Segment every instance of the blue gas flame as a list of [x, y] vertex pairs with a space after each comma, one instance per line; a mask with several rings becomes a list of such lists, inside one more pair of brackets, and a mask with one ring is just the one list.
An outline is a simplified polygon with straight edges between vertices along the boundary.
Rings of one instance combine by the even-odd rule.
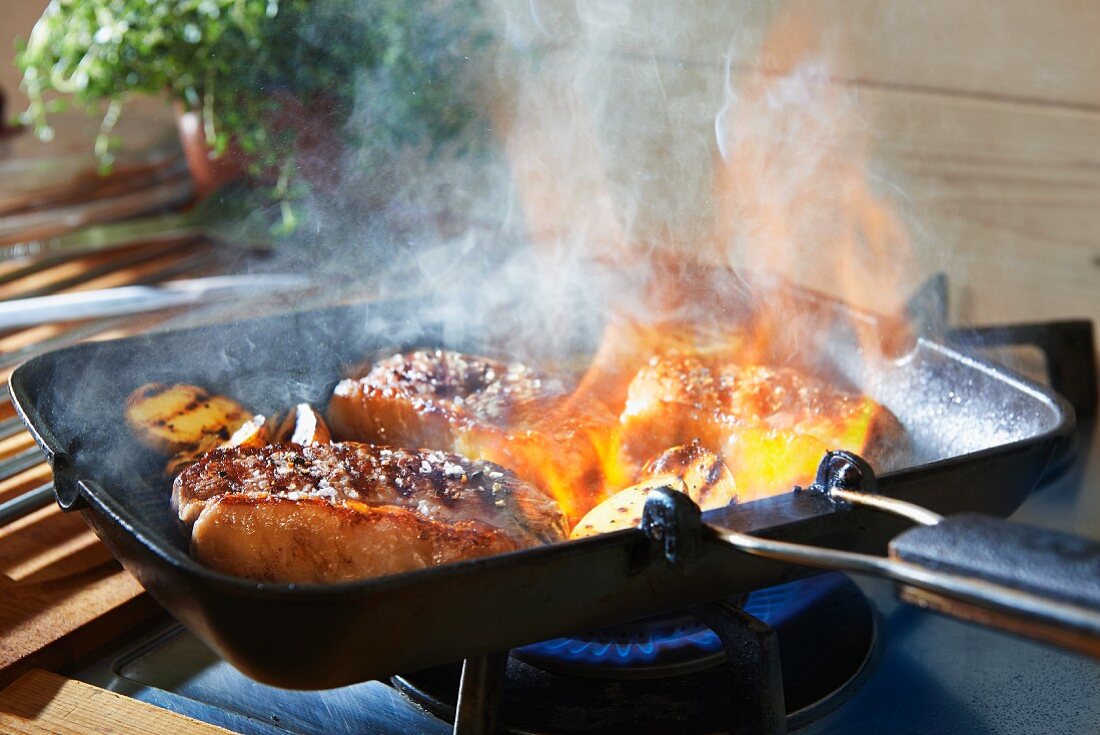
[[[551, 639], [523, 647], [519, 651], [536, 656], [574, 662], [615, 666], [647, 664], [656, 661], [664, 654], [673, 650], [681, 652], [689, 648], [708, 655], [722, 649], [718, 634], [686, 615], [670, 623], [662, 623], [659, 618], [649, 627], [636, 625], [594, 633], [581, 638], [567, 637]], [[818, 576], [756, 591], [749, 595], [743, 607], [745, 611], [773, 628], [781, 628], [784, 622], [800, 615], [840, 582], [842, 576], [830, 574]]]

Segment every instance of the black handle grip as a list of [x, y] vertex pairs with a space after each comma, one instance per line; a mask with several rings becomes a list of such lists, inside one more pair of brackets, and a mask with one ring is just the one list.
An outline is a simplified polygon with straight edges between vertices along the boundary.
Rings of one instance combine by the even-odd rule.
[[937, 525], [916, 527], [899, 535], [890, 544], [891, 557], [937, 571], [978, 578], [1054, 600], [1094, 608], [1100, 611], [1100, 543], [1060, 532], [1014, 523], [983, 515], [967, 514], [947, 518]]
[[1100, 544], [1068, 534], [1021, 525], [986, 516], [964, 515], [945, 519], [937, 525], [915, 528], [893, 539], [889, 555], [895, 560], [889, 575], [902, 582], [899, 595], [906, 602], [1070, 649], [1100, 659]]
[[[727, 527], [708, 524], [720, 537], [743, 552], [775, 560], [831, 570], [866, 573], [892, 579], [900, 583], [900, 598], [909, 603], [1054, 644], [1100, 659], [1100, 543], [1059, 532], [1014, 524], [988, 516], [962, 515], [933, 522], [934, 514], [925, 520], [935, 525], [920, 526], [898, 535], [889, 545], [889, 559], [846, 551], [757, 537]], [[909, 516], [917, 507], [884, 498], [845, 490], [846, 502], [867, 504]]]

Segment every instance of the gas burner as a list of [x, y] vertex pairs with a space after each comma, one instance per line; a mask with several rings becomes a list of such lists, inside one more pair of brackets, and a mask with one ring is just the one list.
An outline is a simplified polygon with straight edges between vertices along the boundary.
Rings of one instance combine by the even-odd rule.
[[690, 614], [662, 616], [573, 637], [553, 639], [513, 650], [511, 655], [526, 663], [552, 673], [595, 678], [622, 679], [663, 678], [706, 670], [720, 665], [726, 658], [721, 642], [715, 633]]
[[[768, 677], [765, 663], [729, 666], [724, 642], [716, 629], [740, 625], [738, 609], [727, 602], [680, 614], [662, 616], [580, 636], [553, 639], [514, 650], [507, 663], [498, 718], [507, 732], [540, 733], [672, 732], [689, 733], [753, 731], [731, 723], [731, 711], [744, 701], [745, 676]], [[828, 713], [854, 692], [876, 651], [875, 616], [871, 604], [845, 575], [827, 574], [751, 593], [739, 607], [774, 631], [778, 646], [787, 727], [790, 731]], [[461, 665], [455, 664], [393, 678], [393, 683], [402, 693], [438, 716], [454, 720]]]
[[[720, 665], [725, 659], [722, 643], [718, 635], [693, 615], [681, 613], [655, 617], [578, 636], [552, 639], [513, 650], [512, 655], [519, 660], [552, 673], [613, 679], [662, 678], [706, 670]], [[803, 613], [835, 585], [835, 577], [827, 575], [752, 592], [746, 599], [730, 601], [758, 620], [774, 628]]]

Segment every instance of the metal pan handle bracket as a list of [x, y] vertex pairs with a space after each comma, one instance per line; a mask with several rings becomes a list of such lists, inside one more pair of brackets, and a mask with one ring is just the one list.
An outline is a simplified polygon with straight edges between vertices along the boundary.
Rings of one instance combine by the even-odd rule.
[[1079, 419], [1097, 416], [1099, 390], [1098, 385], [1097, 358], [1092, 321], [1085, 319], [954, 328], [948, 328], [948, 307], [949, 287], [947, 275], [940, 271], [927, 279], [910, 298], [905, 310], [905, 316], [916, 332], [945, 336], [949, 341], [961, 346], [981, 348], [1030, 345], [1042, 351], [1051, 387], [1069, 401]]
[[674, 566], [695, 559], [698, 549], [698, 542], [703, 525], [701, 519], [701, 510], [687, 495], [669, 487], [658, 487], [649, 491], [643, 510], [641, 529], [653, 544], [659, 544], [668, 563]]
[[957, 344], [979, 347], [1030, 345], [1042, 351], [1051, 387], [1067, 399], [1073, 407], [1078, 418], [1083, 419], [1096, 416], [1098, 407], [1098, 380], [1093, 325], [1090, 320], [1067, 320], [1033, 324], [1020, 324], [952, 329], [948, 333], [949, 340]]
[[900, 582], [899, 597], [905, 602], [1043, 641], [1100, 659], [1100, 544], [1058, 532], [1015, 524], [987, 516], [963, 515], [944, 518], [919, 506], [867, 492], [863, 487], [874, 486], [873, 473], [865, 461], [848, 452], [829, 452], [823, 459], [812, 491], [823, 493], [838, 503], [862, 506], [902, 516], [920, 524], [892, 540], [887, 558], [762, 538], [707, 523], [721, 538], [746, 553], [810, 567], [874, 575]]

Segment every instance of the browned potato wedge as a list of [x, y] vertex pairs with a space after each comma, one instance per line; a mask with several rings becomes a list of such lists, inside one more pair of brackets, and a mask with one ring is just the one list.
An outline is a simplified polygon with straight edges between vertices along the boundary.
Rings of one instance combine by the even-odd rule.
[[242, 405], [227, 397], [214, 394], [198, 386], [183, 384], [170, 385], [151, 383], [140, 387], [129, 395], [125, 409], [125, 420], [140, 442], [151, 449], [170, 455], [202, 453], [229, 439], [252, 415]]
[[570, 537], [574, 539], [637, 526], [641, 521], [647, 494], [652, 489], [666, 486], [685, 493], [705, 510], [724, 506], [737, 501], [736, 485], [733, 475], [718, 455], [704, 448], [696, 441], [689, 444], [670, 448], [646, 464], [642, 471], [647, 479], [615, 494], [589, 511], [572, 530]]
[[682, 480], [685, 487], [684, 492], [704, 510], [723, 507], [738, 501], [737, 487], [734, 477], [725, 463], [717, 454], [701, 446], [697, 440], [690, 443], [670, 448], [648, 462], [643, 469], [643, 476], [654, 477], [674, 476]]
[[668, 486], [683, 492], [685, 488], [683, 482], [680, 478], [670, 475], [651, 479], [630, 487], [617, 493], [593, 508], [579, 521], [570, 534], [570, 539], [575, 539], [638, 526], [642, 518], [646, 497], [651, 489]]
[[270, 443], [271, 437], [266, 417], [260, 414], [256, 414], [237, 429], [227, 442], [218, 444], [219, 447], [261, 447]]
[[331, 442], [331, 433], [320, 413], [307, 403], [300, 403], [290, 410], [274, 433], [277, 441], [301, 445], [320, 444], [327, 444]]

